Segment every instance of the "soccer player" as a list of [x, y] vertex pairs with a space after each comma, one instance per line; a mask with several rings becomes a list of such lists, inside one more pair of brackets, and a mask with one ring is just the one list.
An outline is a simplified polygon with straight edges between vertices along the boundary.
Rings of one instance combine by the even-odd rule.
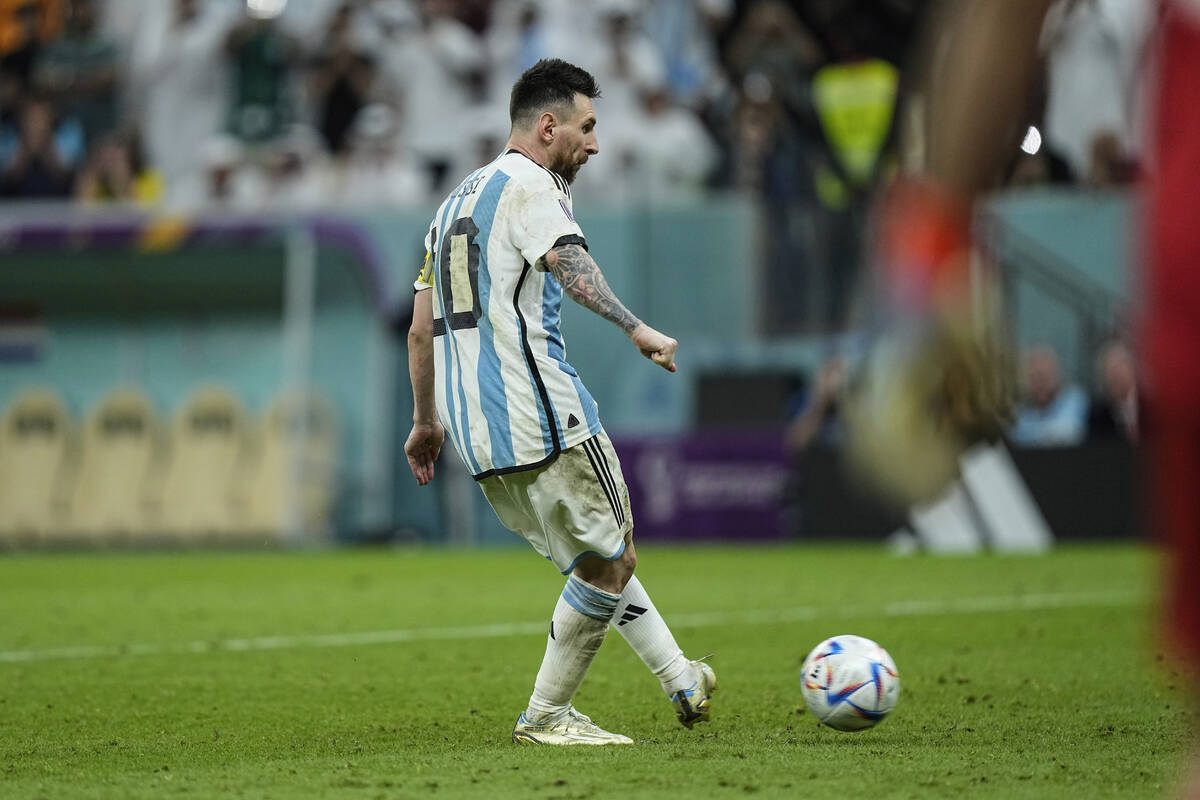
[[[1152, 114], [1146, 192], [1140, 307], [1137, 327], [1148, 415], [1142, 431], [1150, 480], [1150, 513], [1168, 550], [1164, 607], [1170, 642], [1196, 673], [1200, 671], [1200, 450], [1200, 238], [1196, 222], [1200, 212], [1200, 0], [1158, 0], [1158, 30], [1150, 40], [1158, 47], [1151, 65]], [[885, 224], [899, 231], [898, 240], [880, 254], [883, 268], [900, 274], [893, 287], [965, 283], [961, 259], [953, 256], [965, 240], [971, 202], [984, 190], [1014, 143], [1006, 133], [1015, 133], [1037, 65], [1037, 39], [1051, 0], [955, 0], [941, 3], [945, 14], [938, 31], [946, 40], [937, 57], [936, 77], [922, 81], [932, 107], [927, 132], [928, 158], [921, 181], [907, 185], [884, 210]], [[1200, 761], [1198, 757], [1187, 796], [1200, 799]]]
[[510, 95], [511, 135], [502, 155], [467, 176], [440, 206], [427, 234], [425, 264], [418, 278], [409, 341], [409, 364], [415, 400], [414, 423], [404, 449], [420, 486], [434, 478], [434, 464], [447, 433], [501, 521], [568, 577], [552, 616], [545, 653], [527, 709], [520, 714], [512, 734], [513, 742], [567, 745], [631, 744], [630, 738], [604, 730], [573, 708], [572, 699], [612, 622], [658, 679], [684, 727], [708, 720], [716, 676], [705, 663], [686, 659], [634, 571], [636, 561], [628, 494], [617, 455], [598, 418], [597, 405], [566, 359], [559, 323], [563, 293], [620, 328], [644, 356], [673, 373], [678, 342], [640, 321], [615, 296], [591, 255], [573, 214], [570, 184], [581, 167], [599, 151], [593, 102], [600, 93], [591, 74], [562, 60], [540, 60], [517, 80]]

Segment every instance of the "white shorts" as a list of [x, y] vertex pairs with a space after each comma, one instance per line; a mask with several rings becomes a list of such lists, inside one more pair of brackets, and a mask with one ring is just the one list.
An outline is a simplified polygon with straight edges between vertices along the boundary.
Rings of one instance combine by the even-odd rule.
[[633, 526], [628, 492], [618, 458], [606, 433], [602, 431], [589, 440], [563, 451], [552, 463], [539, 468], [489, 476], [478, 482], [500, 521], [508, 528], [522, 535], [542, 555], [553, 562], [564, 575], [570, 573], [581, 558], [592, 554], [611, 561], [619, 558], [625, 550], [625, 540]]

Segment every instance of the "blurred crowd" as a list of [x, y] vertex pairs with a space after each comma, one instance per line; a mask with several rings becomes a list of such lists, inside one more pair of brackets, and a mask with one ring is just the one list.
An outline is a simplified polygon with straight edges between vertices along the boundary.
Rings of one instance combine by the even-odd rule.
[[[506, 139], [508, 89], [521, 72], [541, 57], [563, 57], [594, 72], [604, 94], [598, 106], [601, 155], [581, 171], [573, 193], [584, 202], [616, 205], [689, 199], [711, 191], [737, 191], [758, 199], [763, 210], [760, 254], [773, 289], [763, 314], [766, 333], [835, 330], [846, 323], [861, 260], [863, 233], [873, 190], [922, 144], [912, 123], [922, 99], [906, 97], [904, 78], [929, 0], [0, 0], [0, 198], [74, 198], [89, 203], [133, 203], [175, 212], [221, 209], [241, 212], [384, 206], [429, 209], [467, 172], [493, 158]], [[1060, 0], [1047, 20], [1042, 41], [1045, 81], [1032, 109], [1023, 153], [1014, 146], [1007, 183], [1060, 182], [1105, 186], [1132, 180], [1139, 171], [1139, 86], [1152, 4], [1139, 0]]]
[[[216, 206], [247, 210], [353, 204], [425, 205], [465, 172], [492, 157], [507, 136], [507, 92], [515, 78], [540, 57], [565, 57], [593, 71], [602, 88], [603, 155], [583, 175], [580, 193], [610, 201], [687, 196], [711, 187], [732, 186], [769, 193], [812, 176], [803, 156], [805, 140], [817, 140], [812, 80], [822, 65], [859, 58], [869, 39], [898, 64], [918, 2], [818, 2], [793, 5], [777, 0], [741, 4], [728, 0], [157, 0], [0, 0], [0, 189], [5, 197], [130, 201], [188, 210]], [[853, 144], [879, 150], [889, 123], [895, 68], [867, 77], [876, 83], [875, 141]], [[857, 171], [870, 172], [870, 154], [859, 153]]]
[[[619, 203], [634, 198], [670, 199], [716, 188], [738, 188], [768, 199], [783, 246], [818, 255], [840, 241], [812, 242], [817, 230], [852, 225], [860, 200], [891, 167], [902, 70], [926, 3], [922, 0], [594, 0], [0, 0], [0, 191], [5, 197], [134, 202], [183, 210], [223, 207], [247, 210], [353, 204], [426, 206], [464, 173], [493, 156], [507, 135], [507, 91], [517, 76], [541, 56], [565, 57], [593, 71], [603, 89], [601, 157], [581, 173], [579, 195]], [[1046, 26], [1045, 148], [1014, 166], [1014, 179], [1113, 182], [1130, 177], [1137, 161], [1134, 97], [1148, 12], [1141, 0], [1063, 0]]]
[[[1006, 438], [1017, 448], [1069, 447], [1098, 442], [1121, 442], [1138, 445], [1144, 413], [1139, 402], [1138, 375], [1134, 354], [1124, 335], [1115, 335], [1102, 343], [1094, 355], [1093, 371], [1089, 381], [1075, 382], [1065, 375], [1056, 348], [1046, 343], [1033, 344], [1020, 353], [1019, 397]], [[784, 445], [790, 453], [801, 454], [811, 446], [840, 447], [843, 441], [841, 407], [848, 387], [849, 367], [843, 354], [830, 355], [788, 400]]]

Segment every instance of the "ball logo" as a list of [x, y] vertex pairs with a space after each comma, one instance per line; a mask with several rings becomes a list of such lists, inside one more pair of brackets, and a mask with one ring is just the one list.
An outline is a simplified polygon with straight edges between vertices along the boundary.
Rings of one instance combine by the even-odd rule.
[[570, 210], [566, 204], [563, 200], [559, 199], [558, 202], [564, 213], [570, 221], [575, 222], [574, 218]]

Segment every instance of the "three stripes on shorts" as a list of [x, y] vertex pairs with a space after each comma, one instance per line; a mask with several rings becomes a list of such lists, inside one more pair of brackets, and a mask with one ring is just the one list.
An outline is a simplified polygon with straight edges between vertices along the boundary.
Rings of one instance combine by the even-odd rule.
[[584, 449], [611, 506], [618, 526], [623, 526], [625, 522], [625, 516], [622, 502], [614, 479], [611, 473], [607, 459], [594, 436], [581, 444]]

